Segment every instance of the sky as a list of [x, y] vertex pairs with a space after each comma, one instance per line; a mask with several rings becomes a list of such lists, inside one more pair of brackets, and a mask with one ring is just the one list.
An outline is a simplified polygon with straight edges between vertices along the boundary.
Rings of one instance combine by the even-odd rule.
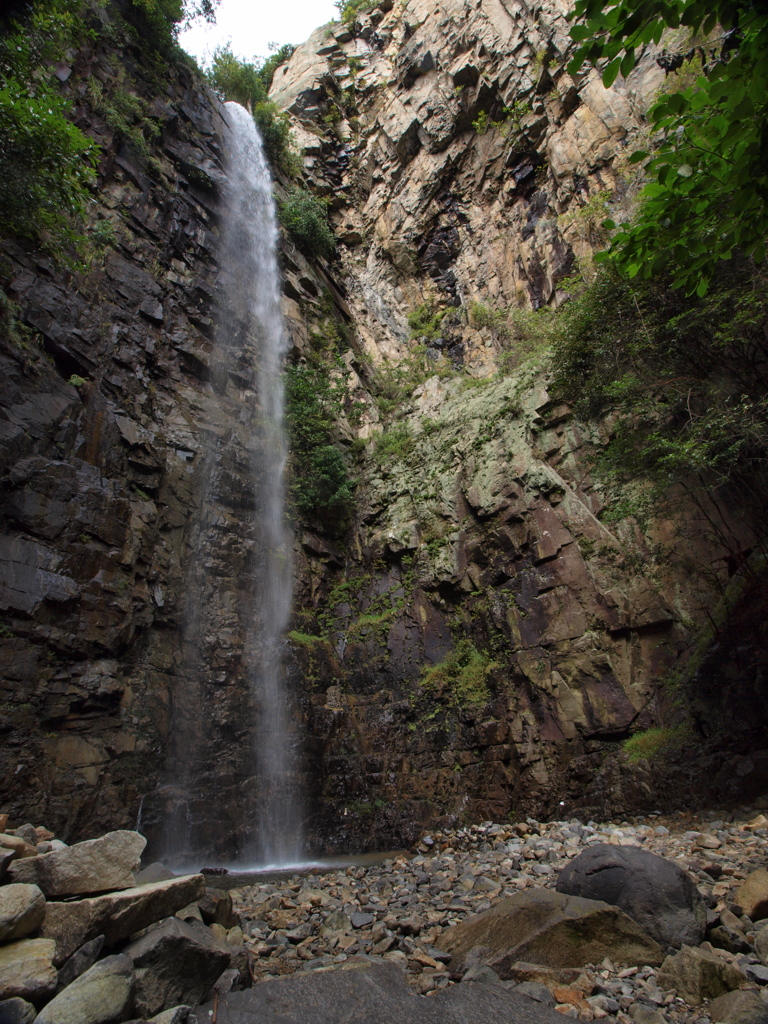
[[339, 16], [333, 0], [220, 0], [215, 25], [207, 25], [203, 22], [194, 25], [180, 36], [180, 44], [202, 64], [206, 64], [216, 46], [231, 41], [234, 54], [242, 59], [251, 60], [255, 57], [267, 57], [269, 53], [268, 44], [274, 42], [282, 45], [286, 43], [298, 44], [304, 42], [316, 28]]

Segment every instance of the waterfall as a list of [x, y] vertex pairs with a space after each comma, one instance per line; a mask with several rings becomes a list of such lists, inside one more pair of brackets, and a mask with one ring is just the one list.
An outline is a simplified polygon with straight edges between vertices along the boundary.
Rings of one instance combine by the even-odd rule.
[[289, 621], [292, 591], [291, 539], [285, 520], [285, 472], [287, 449], [284, 425], [284, 390], [282, 373], [286, 347], [280, 303], [281, 292], [277, 256], [278, 230], [271, 178], [262, 143], [251, 115], [235, 102], [226, 104], [232, 130], [225, 222], [222, 229], [221, 266], [226, 268], [226, 292], [218, 332], [235, 336], [242, 324], [255, 333], [258, 340], [258, 395], [262, 427], [261, 443], [252, 445], [252, 468], [255, 493], [256, 532], [261, 546], [260, 572], [254, 594], [254, 627], [249, 636], [248, 669], [256, 710], [255, 746], [258, 821], [254, 847], [250, 851], [262, 865], [296, 862], [301, 854], [300, 816], [296, 788], [280, 643]]
[[[291, 864], [302, 859], [301, 816], [294, 737], [281, 656], [282, 637], [289, 620], [292, 591], [291, 536], [286, 524], [284, 479], [287, 453], [284, 425], [283, 364], [287, 345], [280, 307], [281, 288], [277, 260], [278, 227], [268, 164], [253, 118], [240, 105], [228, 102], [227, 176], [221, 217], [216, 331], [211, 361], [211, 386], [200, 411], [202, 457], [196, 474], [200, 514], [190, 533], [181, 665], [171, 692], [171, 735], [165, 776], [156, 796], [162, 806], [161, 853], [171, 864], [194, 864], [211, 857], [244, 866]], [[232, 637], [243, 637], [242, 652]]]

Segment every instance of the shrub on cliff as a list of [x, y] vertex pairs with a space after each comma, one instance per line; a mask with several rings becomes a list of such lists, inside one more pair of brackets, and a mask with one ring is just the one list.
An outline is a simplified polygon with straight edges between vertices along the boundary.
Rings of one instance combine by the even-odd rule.
[[[663, 53], [657, 61], [669, 74], [697, 57], [699, 73], [692, 83], [683, 80], [675, 91], [663, 91], [649, 111], [652, 146], [631, 156], [632, 162], [644, 163], [649, 180], [640, 214], [631, 224], [620, 225], [611, 243], [610, 256], [632, 276], [651, 277], [664, 268], [676, 286], [703, 296], [714, 276], [738, 250], [762, 262], [768, 233], [768, 87], [768, 11], [748, 0], [623, 0], [607, 6], [602, 0], [576, 0], [571, 17], [578, 20], [570, 34], [580, 44], [568, 69], [574, 75], [586, 61], [601, 66], [604, 86], [609, 87], [619, 75], [628, 76], [647, 44], [661, 42], [665, 29], [686, 27], [689, 40], [704, 42], [677, 53]], [[617, 226], [607, 219], [605, 226], [611, 230]]]
[[293, 51], [293, 46], [283, 46], [260, 65], [236, 58], [229, 43], [216, 49], [206, 75], [210, 84], [223, 99], [239, 103], [251, 111], [259, 131], [267, 158], [274, 169], [279, 169], [290, 176], [296, 172], [295, 159], [292, 149], [292, 141], [289, 116], [268, 99], [268, 92], [275, 68], [288, 59]]
[[342, 453], [332, 442], [332, 430], [340, 411], [345, 389], [342, 380], [332, 378], [326, 366], [292, 366], [286, 370], [286, 415], [290, 452], [289, 494], [291, 503], [301, 519], [309, 525], [336, 534], [343, 533], [354, 505], [353, 485]]
[[58, 255], [73, 248], [79, 240], [77, 226], [86, 209], [95, 158], [95, 148], [91, 140], [69, 120], [72, 104], [50, 69], [51, 64], [74, 39], [80, 4], [75, 0], [48, 0], [33, 8], [25, 18], [1, 24], [0, 53], [0, 228], [5, 234], [32, 239]]
[[309, 258], [323, 257], [328, 258], [333, 255], [335, 248], [335, 239], [327, 220], [327, 207], [323, 201], [314, 197], [307, 189], [297, 188], [291, 192], [287, 199], [279, 205], [279, 220], [302, 253]]

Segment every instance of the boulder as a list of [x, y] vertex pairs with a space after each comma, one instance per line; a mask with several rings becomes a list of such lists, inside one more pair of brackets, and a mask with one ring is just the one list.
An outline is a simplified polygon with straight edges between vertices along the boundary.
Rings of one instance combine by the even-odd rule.
[[138, 872], [135, 877], [135, 881], [137, 885], [149, 884], [149, 883], [168, 880], [175, 877], [173, 872], [160, 862], [153, 862]]
[[36, 1019], [37, 1024], [119, 1024], [130, 1016], [133, 1006], [135, 981], [132, 961], [125, 955], [108, 956], [94, 965], [47, 1004]]
[[11, 864], [16, 856], [15, 851], [8, 849], [0, 848], [0, 883], [4, 882]]
[[39, 1006], [55, 993], [57, 974], [53, 962], [55, 943], [48, 939], [24, 939], [17, 942], [0, 947], [0, 999], [20, 998]]
[[227, 891], [207, 888], [203, 897], [199, 902], [199, 909], [201, 917], [205, 924], [210, 925], [214, 923], [219, 924], [228, 929], [238, 924], [238, 918], [233, 909], [231, 894]]
[[445, 930], [437, 943], [439, 948], [452, 954], [451, 971], [462, 973], [471, 962], [487, 963], [502, 979], [510, 979], [513, 965], [521, 960], [552, 967], [579, 967], [589, 963], [600, 963], [607, 955], [615, 963], [627, 965], [655, 965], [661, 963], [664, 955], [657, 942], [642, 932], [638, 925], [619, 909], [604, 903], [547, 890], [525, 890], [499, 903], [492, 909]]
[[[427, 998], [418, 996], [410, 989], [402, 970], [392, 963], [357, 963], [345, 970], [297, 974], [287, 978], [262, 983], [249, 990], [229, 993], [219, 999], [219, 1020], [226, 1020], [228, 1024], [314, 1024], [338, 1024], [342, 1006], [344, 1020], [360, 1024], [465, 1024], [469, 1021], [485, 1024], [563, 1024], [563, 1016], [539, 1002], [507, 990], [499, 984], [457, 985], [439, 991]], [[202, 1006], [196, 1013], [200, 1021], [210, 1020], [213, 1003]]]
[[202, 896], [205, 884], [203, 875], [190, 875], [136, 887], [123, 891], [71, 902], [49, 902], [46, 906], [46, 913], [41, 929], [41, 935], [56, 940], [55, 963], [60, 965], [86, 942], [99, 935], [104, 935], [107, 947], [168, 916]]
[[184, 1001], [195, 1004], [205, 996], [222, 973], [229, 966], [230, 952], [215, 940], [205, 925], [194, 921], [183, 921], [174, 917], [170, 917], [125, 948], [125, 953], [133, 962], [136, 973], [136, 1012], [148, 1018], [167, 1007], [177, 1005]]
[[20, 837], [4, 834], [0, 834], [0, 848], [7, 850], [13, 851], [15, 858], [22, 858], [37, 857], [37, 852], [36, 847]]
[[717, 1024], [768, 1024], [768, 1005], [757, 992], [745, 990], [734, 990], [718, 997], [707, 1007], [707, 1012], [713, 1022]]
[[754, 922], [768, 918], [768, 870], [761, 868], [750, 873], [736, 891], [733, 898], [735, 903], [742, 907], [745, 914]]
[[558, 892], [601, 901], [620, 908], [664, 948], [668, 946], [697, 945], [703, 941], [706, 927], [706, 906], [693, 881], [679, 866], [646, 850], [634, 847], [596, 844], [580, 854], [561, 871], [556, 886]]
[[664, 990], [673, 989], [687, 1002], [697, 1006], [707, 999], [713, 999], [740, 986], [747, 981], [745, 974], [737, 967], [720, 956], [705, 949], [683, 946], [680, 952], [666, 958], [657, 973], [656, 982]]
[[98, 839], [81, 842], [69, 847], [12, 864], [9, 873], [13, 881], [37, 884], [47, 897], [88, 893], [125, 889], [134, 885], [134, 873], [147, 840], [138, 833], [122, 830], [109, 833]]
[[0, 1001], [0, 1024], [32, 1024], [38, 1012], [33, 1005], [23, 999], [14, 997], [14, 998]]
[[94, 965], [98, 959], [104, 944], [104, 935], [100, 936], [86, 943], [72, 955], [60, 969], [58, 975], [57, 990], [60, 991], [72, 983]]
[[35, 885], [12, 883], [0, 887], [0, 942], [7, 942], [25, 937], [39, 927], [45, 915], [45, 899], [40, 889]]
[[763, 927], [758, 932], [755, 939], [755, 953], [761, 960], [764, 965], [768, 966], [768, 927]]

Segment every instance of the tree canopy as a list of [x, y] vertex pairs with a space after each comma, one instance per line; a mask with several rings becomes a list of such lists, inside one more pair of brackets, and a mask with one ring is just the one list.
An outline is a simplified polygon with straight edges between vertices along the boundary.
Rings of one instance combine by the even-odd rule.
[[758, 261], [764, 259], [768, 217], [768, 8], [750, 0], [622, 0], [608, 7], [599, 0], [576, 0], [571, 17], [576, 21], [570, 35], [579, 45], [568, 70], [575, 75], [587, 61], [602, 66], [603, 83], [609, 87], [619, 75], [628, 76], [644, 46], [661, 43], [668, 29], [684, 29], [679, 51], [660, 55], [659, 62], [672, 75], [687, 61], [699, 71], [691, 85], [662, 94], [649, 111], [651, 135], [648, 148], [634, 153], [631, 161], [644, 164], [649, 180], [643, 191], [641, 211], [631, 224], [604, 224], [614, 232], [609, 252], [602, 257], [614, 260], [631, 276], [649, 277], [664, 269], [671, 274], [674, 286], [691, 293], [705, 294], [721, 260], [730, 260], [737, 249]]

